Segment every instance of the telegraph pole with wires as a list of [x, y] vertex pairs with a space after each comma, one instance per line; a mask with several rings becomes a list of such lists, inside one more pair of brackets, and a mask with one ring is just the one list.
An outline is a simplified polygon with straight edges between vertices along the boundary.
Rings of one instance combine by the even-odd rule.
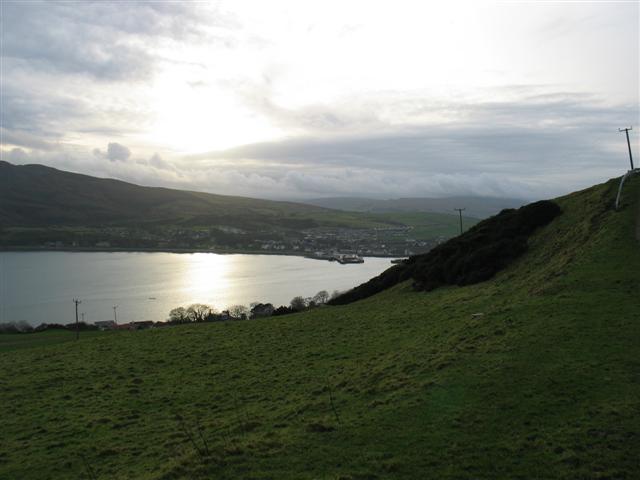
[[114, 305], [113, 307], [114, 315], [114, 322], [117, 327], [117, 311], [118, 305]]
[[76, 340], [79, 340], [79, 333], [78, 314], [78, 305], [82, 303], [79, 299], [73, 299], [73, 301], [75, 305], [75, 309], [76, 329]]
[[462, 236], [463, 230], [462, 215], [462, 211], [466, 210], [466, 208], [455, 208], [453, 209], [459, 212], [460, 229], [460, 233]]
[[633, 161], [631, 148], [630, 143], [629, 134], [629, 130], [632, 130], [632, 126], [627, 128], [622, 129], [618, 128], [619, 132], [623, 132], [624, 131], [626, 135], [626, 141], [627, 139], [629, 158], [632, 172], [634, 170], [634, 166]]

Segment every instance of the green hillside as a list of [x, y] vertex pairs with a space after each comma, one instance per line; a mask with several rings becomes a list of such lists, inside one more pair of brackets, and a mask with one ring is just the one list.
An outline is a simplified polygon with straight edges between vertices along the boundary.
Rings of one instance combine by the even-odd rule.
[[[450, 238], [459, 234], [460, 230], [459, 214], [451, 214], [417, 211], [412, 212], [365, 213], [359, 213], [364, 217], [369, 219], [375, 222], [407, 225], [412, 227], [410, 236], [417, 239], [431, 239], [435, 237]], [[466, 230], [479, 222], [478, 218], [463, 216], [463, 229]]]
[[622, 210], [612, 210], [616, 180], [556, 200], [564, 212], [530, 237], [528, 251], [490, 281], [463, 287], [442, 287], [427, 293], [413, 291], [407, 282], [351, 305], [321, 308], [304, 314], [234, 323], [201, 324], [135, 332], [118, 332], [72, 342], [9, 350], [0, 355], [0, 399], [1, 409], [0, 478], [175, 479], [181, 478], [252, 479], [381, 479], [385, 478], [484, 479], [633, 479], [640, 470], [640, 245], [636, 237], [640, 176], [627, 185]]

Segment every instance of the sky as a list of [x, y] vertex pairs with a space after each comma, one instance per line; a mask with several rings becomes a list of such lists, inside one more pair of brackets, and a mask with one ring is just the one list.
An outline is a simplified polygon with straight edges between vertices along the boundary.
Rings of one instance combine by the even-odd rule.
[[365, 196], [383, 198], [476, 195], [536, 199], [556, 196], [619, 176], [629, 168], [626, 138], [617, 128], [632, 126], [632, 147], [640, 166], [640, 2], [386, 1], [333, 1], [107, 2], [0, 1], [0, 159], [16, 164], [40, 163], [60, 169], [143, 184], [263, 198], [292, 199], [338, 196]]

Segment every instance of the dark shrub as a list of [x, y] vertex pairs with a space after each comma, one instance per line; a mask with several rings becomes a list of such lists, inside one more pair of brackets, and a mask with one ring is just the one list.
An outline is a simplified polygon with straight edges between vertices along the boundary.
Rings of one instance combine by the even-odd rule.
[[285, 306], [280, 306], [274, 310], [272, 316], [278, 316], [285, 315], [293, 313], [297, 312], [296, 311], [289, 307]]

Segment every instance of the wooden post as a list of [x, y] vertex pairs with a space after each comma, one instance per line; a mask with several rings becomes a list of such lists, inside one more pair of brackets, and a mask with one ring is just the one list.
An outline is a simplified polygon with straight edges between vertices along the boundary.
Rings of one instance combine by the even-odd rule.
[[634, 166], [633, 161], [631, 148], [630, 143], [629, 134], [629, 130], [632, 130], [632, 126], [627, 128], [621, 129], [619, 127], [619, 132], [620, 132], [624, 131], [626, 135], [626, 138], [628, 146], [628, 150], [630, 162], [631, 170], [634, 170]]
[[463, 231], [462, 216], [462, 211], [466, 210], [466, 208], [455, 208], [453, 209], [459, 212], [460, 222], [460, 233], [462, 236]]

